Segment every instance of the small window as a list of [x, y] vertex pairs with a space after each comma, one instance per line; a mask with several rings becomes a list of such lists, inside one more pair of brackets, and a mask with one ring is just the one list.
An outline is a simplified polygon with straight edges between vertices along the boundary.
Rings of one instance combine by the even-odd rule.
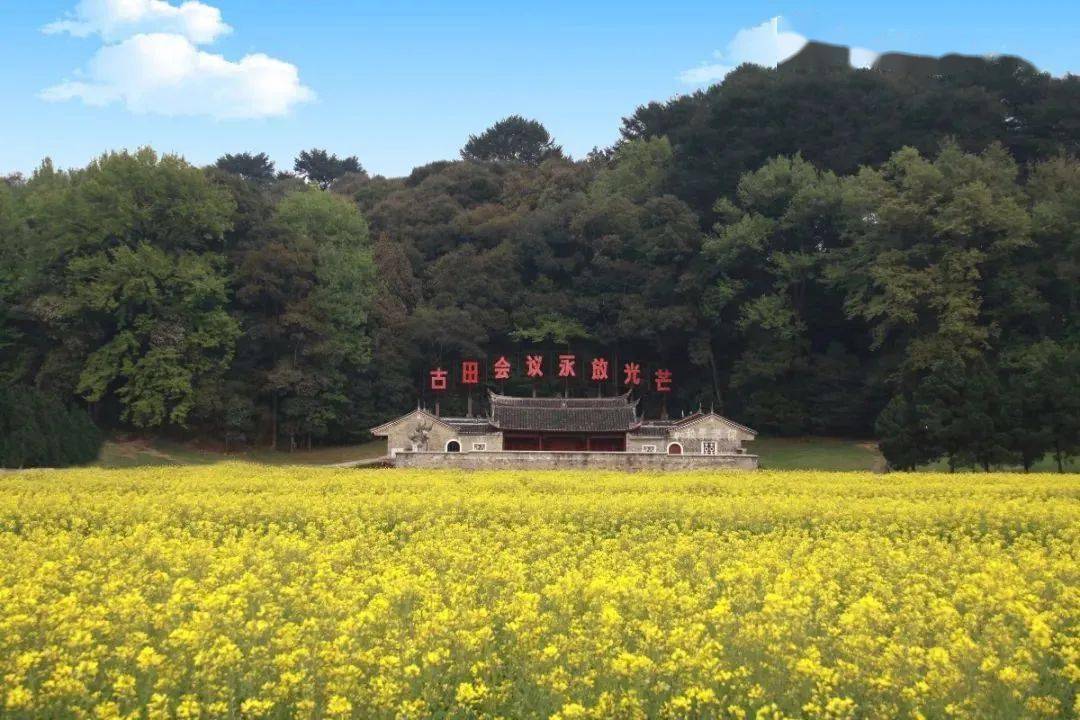
[[472, 445], [472, 450], [479, 452], [486, 451], [486, 443], [480, 442], [474, 442]]
[[648, 453], [655, 453], [657, 449], [657, 445], [652, 444], [641, 445], [641, 452]]
[[681, 455], [683, 451], [683, 448], [681, 444], [677, 442], [672, 442], [674, 443], [670, 443], [667, 450], [669, 455]]
[[702, 454], [709, 455], [717, 455], [717, 442], [715, 441], [707, 440], [702, 442]]
[[446, 448], [446, 452], [451, 453], [457, 453], [461, 451], [461, 446], [459, 441], [455, 440], [451, 440], [447, 442]]

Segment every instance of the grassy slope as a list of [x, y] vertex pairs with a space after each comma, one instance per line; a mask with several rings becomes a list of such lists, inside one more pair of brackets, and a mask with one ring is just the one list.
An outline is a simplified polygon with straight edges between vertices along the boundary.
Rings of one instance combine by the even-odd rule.
[[326, 465], [382, 456], [386, 451], [385, 439], [353, 445], [318, 448], [311, 450], [299, 450], [293, 453], [263, 449], [255, 449], [240, 453], [226, 454], [196, 447], [192, 445], [163, 439], [151, 440], [107, 441], [96, 465], [110, 468], [155, 465], [180, 465], [207, 464], [229, 460], [241, 460], [278, 465]]
[[779, 438], [760, 437], [746, 446], [748, 451], [759, 455], [761, 468], [787, 470], [808, 469], [834, 471], [882, 471], [884, 463], [873, 442], [846, 439], [813, 437]]
[[[873, 441], [810, 437], [791, 438], [761, 438], [748, 445], [748, 450], [760, 455], [760, 464], [763, 469], [808, 469], [834, 471], [857, 470], [884, 471], [885, 462]], [[1048, 455], [1034, 465], [1031, 472], [1057, 473], [1057, 466], [1052, 457]], [[920, 468], [921, 472], [949, 472], [948, 463], [943, 460]], [[1080, 461], [1066, 461], [1064, 469], [1066, 473], [1080, 472]], [[1000, 467], [993, 470], [1022, 472], [1022, 467]], [[957, 472], [982, 472], [970, 467]]]

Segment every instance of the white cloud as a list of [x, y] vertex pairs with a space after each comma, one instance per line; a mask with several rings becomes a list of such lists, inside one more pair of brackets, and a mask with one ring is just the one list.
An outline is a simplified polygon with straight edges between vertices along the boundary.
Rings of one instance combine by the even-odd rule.
[[107, 43], [117, 42], [138, 34], [162, 32], [180, 35], [197, 44], [209, 43], [230, 32], [231, 28], [224, 23], [219, 9], [195, 0], [188, 0], [177, 7], [164, 0], [81, 0], [67, 18], [49, 24], [43, 29], [46, 34], [68, 33], [79, 38], [97, 34]]
[[66, 32], [76, 36], [100, 35], [106, 44], [98, 49], [85, 68], [76, 71], [73, 78], [40, 92], [40, 98], [49, 101], [79, 100], [94, 107], [120, 102], [131, 112], [170, 115], [204, 115], [220, 119], [260, 118], [285, 114], [297, 104], [314, 99], [314, 93], [301, 83], [297, 66], [261, 53], [248, 54], [236, 62], [198, 48], [230, 31], [217, 8], [192, 0], [176, 6], [162, 0], [82, 0], [70, 17], [45, 27], [45, 33]]
[[[678, 78], [685, 83], [697, 85], [717, 82], [741, 64], [750, 63], [772, 68], [799, 52], [808, 41], [806, 37], [796, 32], [780, 30], [783, 17], [777, 16], [755, 27], [740, 29], [728, 44], [725, 51], [713, 53], [718, 62], [708, 63], [683, 71]], [[878, 53], [864, 48], [854, 47], [850, 49], [850, 62], [853, 67], [869, 68], [878, 57]]]
[[247, 55], [237, 62], [232, 62], [219, 55], [199, 50], [185, 36], [157, 33], [137, 35], [118, 44], [102, 47], [92, 59], [81, 79], [62, 83], [42, 91], [41, 98], [51, 101], [79, 99], [89, 105], [101, 106], [121, 101], [131, 112], [170, 115], [207, 115], [221, 119], [239, 119], [283, 115], [295, 104], [313, 99], [313, 92], [301, 84], [297, 66], [260, 54]]
[[869, 69], [877, 59], [880, 53], [864, 48], [858, 47], [851, 47], [849, 60], [852, 67], [864, 69]]
[[720, 81], [729, 73], [735, 69], [734, 66], [719, 64], [704, 64], [697, 67], [686, 70], [680, 73], [679, 78], [684, 83], [697, 85], [714, 83]]
[[780, 29], [781, 17], [777, 16], [755, 27], [740, 29], [728, 44], [724, 52], [717, 51], [714, 55], [721, 62], [705, 64], [683, 71], [680, 75], [681, 81], [692, 84], [701, 84], [718, 81], [741, 64], [751, 63], [768, 67], [772, 67], [798, 52], [807, 42], [807, 38], [797, 33]]

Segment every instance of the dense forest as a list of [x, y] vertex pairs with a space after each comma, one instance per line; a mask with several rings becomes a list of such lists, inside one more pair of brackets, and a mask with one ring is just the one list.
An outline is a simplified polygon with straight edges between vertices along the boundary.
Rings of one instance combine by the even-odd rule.
[[460, 160], [432, 162], [401, 179], [367, 175], [360, 160], [313, 148], [283, 171], [258, 152], [237, 152], [204, 169], [149, 149], [105, 154], [85, 168], [59, 171], [47, 160], [31, 175], [0, 182], [0, 382], [13, 398], [36, 392], [88, 413], [97, 427], [237, 438], [280, 447], [361, 440], [370, 427], [416, 405], [425, 374], [433, 364], [529, 347], [570, 347], [654, 360], [675, 371], [672, 413], [709, 405], [766, 433], [877, 437], [892, 468], [912, 468], [943, 457], [954, 467], [1028, 466], [1047, 454], [1061, 461], [1080, 452], [1080, 78], [1054, 78], [1004, 57], [920, 82], [867, 69], [809, 73], [744, 66], [710, 89], [641, 107], [626, 118], [616, 145], [572, 160], [538, 121], [512, 116], [464, 142]]

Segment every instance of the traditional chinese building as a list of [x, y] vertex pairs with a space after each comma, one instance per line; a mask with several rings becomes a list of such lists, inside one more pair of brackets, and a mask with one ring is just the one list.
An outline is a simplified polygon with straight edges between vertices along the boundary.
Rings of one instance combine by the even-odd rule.
[[489, 392], [488, 414], [480, 417], [440, 417], [421, 408], [371, 430], [374, 435], [388, 438], [388, 454], [395, 466], [491, 468], [496, 467], [598, 467], [621, 469], [757, 468], [757, 455], [747, 454], [742, 444], [755, 438], [754, 431], [712, 412], [697, 412], [679, 419], [647, 420], [639, 416], [637, 402], [628, 394], [596, 398], [543, 398], [513, 397]]

